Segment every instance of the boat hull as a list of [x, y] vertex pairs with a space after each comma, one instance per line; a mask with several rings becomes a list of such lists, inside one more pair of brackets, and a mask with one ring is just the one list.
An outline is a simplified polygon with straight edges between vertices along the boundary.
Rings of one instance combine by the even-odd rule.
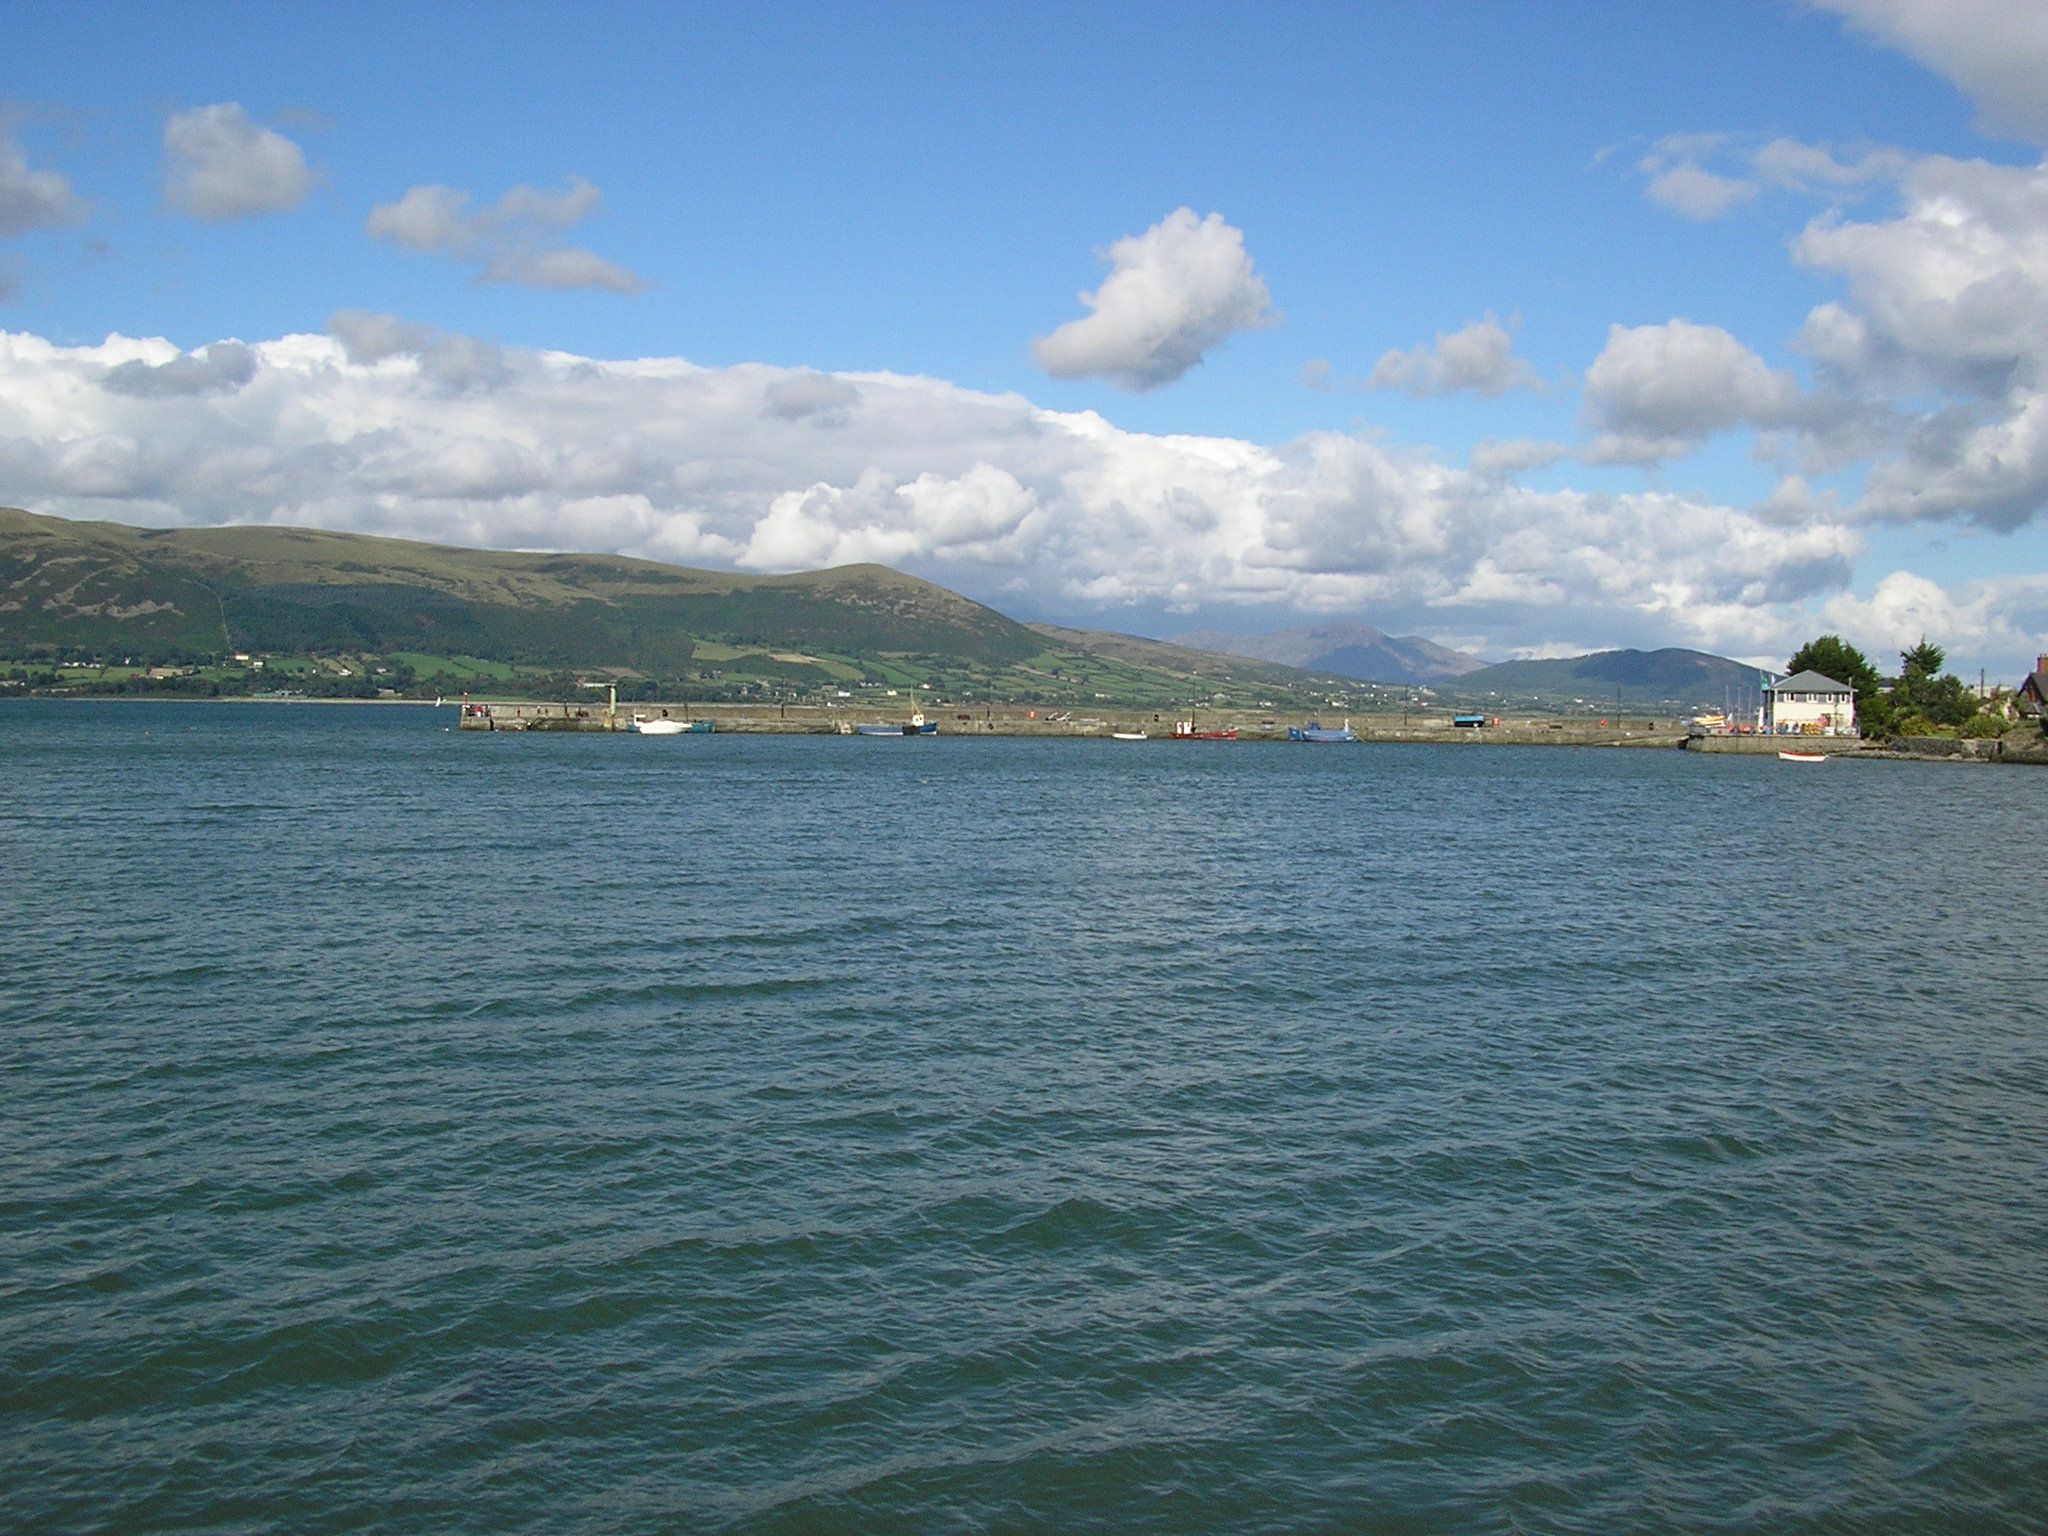
[[872, 737], [906, 737], [933, 736], [938, 733], [938, 726], [933, 721], [921, 724], [910, 723], [898, 724], [863, 724], [855, 727], [855, 734]]
[[714, 731], [714, 722], [710, 720], [694, 720], [688, 721], [664, 719], [634, 721], [632, 729], [638, 734], [655, 735], [708, 734]]

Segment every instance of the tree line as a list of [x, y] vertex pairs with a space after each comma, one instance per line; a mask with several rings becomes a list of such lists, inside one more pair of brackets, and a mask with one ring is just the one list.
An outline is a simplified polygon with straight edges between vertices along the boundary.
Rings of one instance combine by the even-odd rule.
[[1952, 735], [1985, 737], [2000, 736], [2010, 725], [2002, 712], [1987, 710], [1975, 691], [1955, 675], [1943, 672], [1946, 650], [1924, 638], [1900, 654], [1900, 670], [1894, 678], [1883, 678], [1863, 652], [1836, 635], [1824, 635], [1803, 645], [1787, 662], [1788, 673], [1810, 670], [1849, 686], [1855, 691], [1857, 718], [1862, 735], [1875, 737]]

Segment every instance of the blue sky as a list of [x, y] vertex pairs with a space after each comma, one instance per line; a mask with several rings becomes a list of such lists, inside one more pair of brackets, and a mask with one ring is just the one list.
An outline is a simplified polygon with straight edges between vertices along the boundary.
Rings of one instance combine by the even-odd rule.
[[743, 570], [880, 558], [1028, 617], [1163, 634], [1348, 618], [1498, 656], [1677, 643], [1767, 660], [1826, 628], [1881, 655], [1928, 632], [1966, 665], [2014, 675], [2048, 644], [2048, 174], [2048, 21], [2026, 0], [1538, 5], [350, 6], [39, 6], [0, 61], [0, 499], [63, 515], [153, 524], [275, 520], [510, 547], [599, 548]]

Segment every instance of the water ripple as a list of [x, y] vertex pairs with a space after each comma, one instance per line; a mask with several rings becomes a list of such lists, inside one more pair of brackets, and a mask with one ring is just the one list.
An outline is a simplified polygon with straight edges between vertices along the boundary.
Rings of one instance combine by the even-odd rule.
[[[2048, 1020], [2006, 969], [2011, 913], [1982, 895], [1984, 858], [2034, 803], [2028, 775], [1856, 763], [1823, 777], [1671, 754], [1434, 749], [1203, 752], [961, 740], [879, 755], [834, 740], [702, 738], [685, 761], [601, 739], [463, 740], [421, 712], [0, 704], [0, 847], [11, 899], [0, 942], [0, 1465], [9, 1525], [45, 1530], [562, 1531], [2028, 1531], [2048, 1496]], [[1920, 829], [1916, 842], [1865, 838], [1853, 863], [1749, 856], [1750, 828], [1807, 822]]]

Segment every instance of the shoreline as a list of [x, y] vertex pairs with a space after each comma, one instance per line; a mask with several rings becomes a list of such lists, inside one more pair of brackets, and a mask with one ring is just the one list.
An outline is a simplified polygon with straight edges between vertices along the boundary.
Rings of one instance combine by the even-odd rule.
[[[1773, 758], [1781, 750], [1823, 751], [1830, 758], [1979, 765], [2048, 765], [2048, 738], [2019, 727], [2002, 739], [1915, 738], [1881, 741], [1856, 738], [1694, 737], [1678, 724], [1646, 720], [1599, 722], [1532, 718], [1474, 728], [1353, 715], [1348, 720], [1361, 745], [1412, 745], [1689, 750], [1699, 755]], [[518, 718], [546, 720], [536, 734], [633, 734], [622, 725], [606, 729], [603, 705], [471, 699], [511, 714], [495, 731], [460, 717], [460, 701], [399, 698], [289, 698], [23, 694], [12, 702], [66, 704], [392, 707], [458, 711], [452, 725], [466, 734], [525, 734], [530, 727]], [[1108, 710], [1084, 715], [1029, 706], [985, 706], [975, 710], [931, 711], [941, 737], [1046, 740], [1110, 740], [1115, 732], [1145, 731], [1146, 744], [1171, 741], [1172, 710]], [[676, 717], [711, 719], [716, 732], [732, 735], [852, 735], [854, 725], [872, 723], [888, 713], [809, 705], [667, 704], [620, 705], [621, 720], [638, 711], [669, 709]], [[1180, 745], [1288, 744], [1289, 721], [1267, 713], [1218, 710], [1199, 719], [1202, 728], [1236, 729], [1236, 742], [1187, 742]]]

